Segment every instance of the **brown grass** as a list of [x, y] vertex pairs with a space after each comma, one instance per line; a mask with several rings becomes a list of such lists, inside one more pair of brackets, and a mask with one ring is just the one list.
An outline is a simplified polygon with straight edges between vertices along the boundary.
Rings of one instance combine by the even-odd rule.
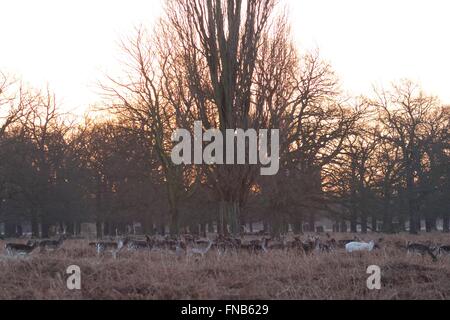
[[[386, 236], [382, 250], [370, 253], [358, 253], [350, 255], [342, 251], [304, 256], [291, 252], [272, 251], [267, 254], [253, 255], [242, 253], [220, 257], [214, 252], [204, 259], [180, 259], [171, 255], [156, 253], [123, 253], [116, 261], [109, 256], [97, 258], [94, 251], [83, 241], [68, 241], [59, 252], [47, 254], [36, 253], [26, 258], [12, 258], [0, 256], [0, 299], [220, 299], [411, 299], [450, 299], [450, 259], [442, 256], [437, 263], [419, 256], [407, 256], [404, 250], [395, 247], [395, 243], [406, 243], [407, 238], [415, 242], [449, 243], [448, 236], [437, 234], [415, 237], [403, 236]], [[82, 291], [69, 291], [66, 286], [66, 268], [74, 264], [80, 266], [82, 273]], [[382, 270], [382, 290], [369, 291], [366, 287], [366, 270], [369, 265], [379, 265]], [[2, 248], [5, 242], [0, 242]]]

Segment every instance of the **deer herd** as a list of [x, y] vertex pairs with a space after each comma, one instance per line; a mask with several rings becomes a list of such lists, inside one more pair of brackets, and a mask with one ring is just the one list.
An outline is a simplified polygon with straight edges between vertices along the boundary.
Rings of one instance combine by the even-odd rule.
[[[180, 257], [184, 256], [189, 257], [203, 257], [213, 250], [220, 256], [227, 253], [240, 252], [247, 252], [252, 254], [265, 253], [275, 250], [289, 251], [304, 255], [309, 255], [315, 252], [324, 253], [341, 250], [347, 253], [378, 250], [382, 247], [383, 239], [381, 238], [376, 241], [365, 242], [356, 236], [352, 239], [344, 239], [336, 240], [326, 233], [326, 238], [322, 239], [317, 235], [310, 235], [305, 238], [295, 237], [290, 240], [282, 238], [275, 241], [268, 237], [249, 240], [242, 238], [227, 236], [217, 236], [214, 240], [204, 239], [191, 235], [186, 235], [176, 238], [157, 236], [147, 236], [140, 240], [130, 237], [124, 237], [108, 241], [89, 242], [89, 247], [93, 248], [99, 257], [109, 252], [115, 258], [122, 252], [126, 251], [131, 252], [141, 251], [146, 252], [165, 252]], [[55, 240], [30, 240], [26, 243], [7, 243], [4, 250], [8, 256], [27, 256], [39, 248], [39, 253], [58, 251], [67, 239], [66, 235], [61, 235]], [[424, 257], [429, 256], [433, 261], [437, 261], [438, 257], [444, 255], [450, 255], [450, 245], [440, 245], [432, 246], [420, 243], [409, 243], [403, 244], [398, 242], [393, 245], [409, 254], [417, 254]]]

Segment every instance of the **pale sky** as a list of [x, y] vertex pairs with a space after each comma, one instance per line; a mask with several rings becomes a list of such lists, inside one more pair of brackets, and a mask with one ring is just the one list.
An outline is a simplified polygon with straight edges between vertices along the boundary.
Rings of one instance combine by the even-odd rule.
[[[295, 38], [301, 49], [319, 49], [323, 58], [331, 63], [342, 81], [343, 88], [354, 94], [368, 94], [373, 84], [388, 85], [390, 81], [407, 77], [421, 82], [428, 92], [438, 95], [446, 103], [450, 103], [450, 85], [446, 78], [450, 76], [450, 0], [286, 0], [288, 6]], [[81, 112], [90, 104], [98, 100], [95, 90], [96, 81], [102, 77], [102, 71], [113, 72], [117, 67], [118, 50], [117, 41], [139, 24], [150, 25], [161, 12], [163, 0], [0, 0], [0, 70], [17, 74], [35, 86], [41, 86], [48, 82], [63, 102], [66, 109]]]

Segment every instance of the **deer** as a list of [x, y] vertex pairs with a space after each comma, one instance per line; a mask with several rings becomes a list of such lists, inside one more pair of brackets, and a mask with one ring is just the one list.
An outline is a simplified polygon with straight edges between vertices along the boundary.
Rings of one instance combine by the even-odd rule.
[[259, 252], [267, 253], [268, 251], [268, 246], [271, 239], [269, 238], [264, 237], [256, 246], [255, 244], [253, 250]]
[[7, 255], [12, 256], [26, 256], [33, 252], [37, 246], [37, 242], [34, 242], [30, 244], [21, 244], [9, 243], [5, 245], [5, 249], [7, 253]]
[[182, 237], [185, 242], [185, 243], [189, 244], [193, 244], [197, 241], [201, 239], [196, 235], [186, 234], [182, 236]]
[[330, 240], [329, 240], [324, 243], [320, 242], [319, 243], [319, 249], [321, 252], [325, 252], [329, 253], [334, 250], [335, 246], [335, 242], [333, 242]]
[[[185, 242], [181, 240], [171, 240], [173, 241], [173, 245], [171, 242], [171, 245], [167, 247], [168, 251], [170, 254], [174, 254], [177, 258], [181, 258], [187, 255], [187, 247]], [[158, 248], [158, 250], [161, 250], [161, 248]]]
[[345, 246], [346, 252], [350, 253], [358, 251], [365, 251], [372, 252], [375, 246], [375, 242], [373, 241], [368, 242], [370, 243], [360, 242], [351, 242], [346, 244]]
[[38, 245], [40, 248], [41, 252], [46, 251], [54, 251], [60, 248], [65, 240], [66, 239], [65, 235], [60, 235], [58, 239], [59, 240], [46, 240], [38, 241]]
[[153, 246], [153, 242], [150, 237], [146, 234], [146, 240], [142, 241], [143, 240], [132, 240], [128, 238], [126, 238], [123, 242], [123, 246], [126, 246], [129, 252], [130, 251], [149, 250], [151, 250]]
[[268, 245], [268, 249], [273, 250], [281, 250], [283, 251], [287, 249], [288, 247], [288, 243], [285, 237], [281, 237], [278, 241], [274, 242], [271, 243], [269, 247]]
[[345, 247], [348, 243], [355, 242], [362, 242], [360, 238], [356, 236], [353, 236], [355, 237], [351, 240], [349, 239], [339, 240], [337, 242], [337, 246], [341, 248], [345, 248]]
[[167, 250], [174, 251], [176, 248], [176, 246], [180, 246], [180, 242], [185, 243], [184, 241], [177, 239], [171, 239], [167, 237], [166, 237], [162, 239], [161, 238], [153, 240], [150, 239], [152, 247], [151, 248], [152, 251], [158, 251]]
[[97, 252], [98, 257], [99, 256], [106, 251], [109, 251], [112, 255], [115, 260], [117, 258], [117, 254], [123, 249], [125, 241], [124, 239], [121, 239], [115, 242], [109, 242], [105, 241], [95, 242], [89, 243], [89, 246], [95, 247]]
[[443, 246], [439, 246], [438, 250], [438, 254], [441, 255], [450, 255], [450, 246], [448, 245], [441, 245]]
[[406, 247], [407, 253], [407, 254], [411, 254], [413, 253], [421, 255], [423, 258], [425, 255], [429, 255], [435, 263], [437, 261], [437, 257], [436, 255], [431, 248], [432, 247], [422, 244], [416, 243], [412, 243], [408, 242]]
[[225, 254], [228, 250], [235, 251], [241, 248], [242, 243], [241, 239], [228, 237], [225, 237], [219, 234], [213, 243], [212, 248], [217, 251], [219, 256], [220, 255]]
[[295, 242], [298, 248], [299, 249], [305, 254], [309, 254], [313, 253], [314, 250], [320, 250], [320, 239], [317, 237], [312, 237], [310, 236], [305, 242], [301, 241], [301, 239], [297, 237], [295, 238]]
[[[187, 248], [186, 246], [186, 252], [187, 256], [199, 256], [203, 257], [208, 253], [211, 248], [213, 244], [213, 241], [209, 240], [206, 242], [208, 243], [206, 247], [202, 248]], [[195, 242], [198, 243], [200, 243], [200, 241]]]
[[254, 240], [249, 243], [245, 244], [242, 244], [241, 242], [240, 248], [246, 250], [251, 253], [260, 252], [268, 253], [268, 246], [270, 239], [268, 238], [264, 238], [261, 240]]

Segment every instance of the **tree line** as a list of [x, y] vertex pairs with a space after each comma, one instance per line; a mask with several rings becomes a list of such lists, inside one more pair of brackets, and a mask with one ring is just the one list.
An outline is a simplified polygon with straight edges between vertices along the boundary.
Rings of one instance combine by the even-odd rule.
[[[103, 99], [97, 111], [101, 116], [81, 120], [62, 112], [54, 93], [49, 90], [35, 90], [6, 74], [0, 74], [0, 220], [4, 222], [6, 235], [15, 235], [21, 222], [30, 222], [34, 236], [48, 237], [55, 226], [74, 234], [80, 233], [81, 222], [96, 221], [98, 237], [126, 232], [127, 225], [139, 220], [145, 233], [164, 233], [167, 225], [171, 234], [183, 232], [205, 232], [215, 226], [219, 233], [241, 234], [244, 225], [262, 221], [267, 232], [278, 235], [289, 231], [302, 232], [307, 224], [311, 228], [319, 217], [327, 217], [335, 221], [337, 231], [348, 231], [346, 222], [350, 220], [350, 230], [394, 232], [405, 230], [407, 222], [411, 234], [420, 231], [421, 220], [425, 220], [427, 231], [436, 230], [436, 219], [443, 219], [445, 232], [449, 231], [450, 207], [450, 190], [449, 107], [442, 104], [437, 97], [426, 94], [419, 85], [403, 79], [387, 88], [378, 88], [369, 96], [352, 97], [345, 93], [331, 65], [322, 59], [317, 51], [300, 53], [292, 41], [287, 14], [275, 0], [167, 0], [163, 15], [154, 30], [139, 29], [121, 44], [123, 72], [99, 81]], [[215, 128], [224, 133], [227, 129], [280, 129], [280, 170], [276, 176], [259, 176], [259, 165], [174, 165], [171, 160], [172, 134], [178, 127], [193, 131], [194, 121], [201, 121], [205, 130]]]

